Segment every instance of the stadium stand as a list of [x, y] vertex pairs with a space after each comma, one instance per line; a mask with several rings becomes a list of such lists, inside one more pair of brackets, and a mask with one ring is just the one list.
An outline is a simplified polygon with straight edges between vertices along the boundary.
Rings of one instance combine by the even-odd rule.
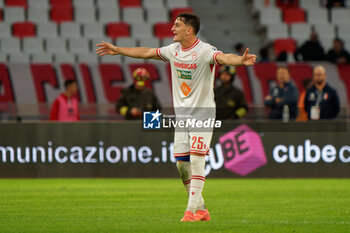
[[299, 23], [304, 23], [305, 21], [305, 13], [303, 9], [299, 8], [285, 8], [283, 11], [283, 21], [288, 24]]
[[29, 9], [34, 8], [39, 8], [45, 10], [49, 9], [50, 4], [48, 0], [27, 0], [27, 4], [28, 2]]
[[109, 23], [107, 26], [107, 35], [113, 39], [115, 39], [119, 37], [129, 37], [130, 35], [130, 28], [128, 24], [122, 22], [120, 23]]
[[294, 39], [292, 38], [287, 38], [283, 39], [275, 39], [274, 42], [274, 50], [276, 55], [279, 55], [281, 52], [294, 53], [296, 48], [296, 43]]
[[25, 9], [21, 7], [7, 7], [5, 8], [4, 9], [4, 21], [8, 23], [12, 23], [21, 21], [25, 21]]
[[30, 7], [27, 12], [27, 20], [36, 23], [45, 23], [49, 22], [49, 14], [47, 8], [40, 7], [34, 6], [35, 7]]
[[44, 53], [44, 44], [42, 39], [40, 38], [25, 38], [22, 40], [23, 52], [30, 54]]
[[40, 53], [36, 54], [32, 54], [31, 57], [31, 62], [34, 63], [51, 63], [53, 62], [52, 57], [52, 55], [48, 53]]
[[173, 34], [170, 30], [173, 24], [171, 23], [156, 23], [154, 27], [154, 30], [155, 36], [161, 39], [168, 37], [172, 37], [173, 35]]
[[119, 3], [119, 4], [121, 8], [136, 7], [141, 7], [142, 5], [141, 0], [120, 0]]
[[27, 0], [5, 0], [5, 2], [6, 6], [11, 7], [20, 7], [27, 8]]
[[95, 5], [99, 8], [101, 8], [102, 7], [107, 9], [108, 8], [117, 8], [117, 1], [111, 0], [100, 0], [95, 3], [98, 5]]
[[56, 23], [48, 22], [50, 23], [41, 23], [37, 24], [37, 36], [41, 38], [54, 38], [58, 37], [58, 27]]
[[81, 36], [81, 28], [79, 23], [74, 22], [71, 22], [67, 23], [61, 23], [59, 26], [60, 37], [65, 38], [80, 38]]
[[98, 19], [99, 22], [105, 24], [113, 22], [117, 22], [120, 21], [120, 17], [119, 8], [112, 6], [103, 5], [102, 7], [99, 7], [97, 11]]
[[51, 20], [57, 23], [65, 22], [69, 21], [67, 22], [73, 21], [73, 7], [70, 5], [69, 4], [65, 5], [58, 5], [60, 4], [52, 6], [50, 13], [50, 16]]
[[31, 22], [15, 22], [17, 23], [13, 23], [13, 29], [12, 27], [13, 35], [13, 36], [21, 38], [28, 37], [32, 37], [36, 36], [36, 32], [35, 25]]
[[307, 24], [293, 24], [290, 26], [291, 36], [291, 37], [295, 39], [298, 43], [298, 44], [302, 44], [303, 42], [309, 38], [311, 31], [311, 25]]
[[62, 6], [71, 7], [72, 5], [72, 0], [50, 0], [50, 5], [53, 7]]
[[10, 38], [12, 37], [11, 26], [11, 25], [5, 22], [1, 22], [0, 25], [0, 29], [1, 33], [0, 34], [0, 38]]

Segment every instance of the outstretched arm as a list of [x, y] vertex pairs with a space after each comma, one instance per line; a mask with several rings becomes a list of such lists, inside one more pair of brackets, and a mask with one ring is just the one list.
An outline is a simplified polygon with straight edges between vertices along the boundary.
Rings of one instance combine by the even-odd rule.
[[96, 49], [96, 53], [100, 55], [100, 56], [109, 55], [122, 55], [130, 57], [146, 59], [155, 59], [159, 60], [160, 58], [157, 56], [156, 49], [153, 48], [139, 47], [130, 48], [126, 47], [118, 47], [106, 42], [103, 41], [95, 46], [99, 47]]
[[217, 58], [216, 58], [219, 64], [224, 65], [237, 66], [241, 65], [250, 66], [255, 64], [257, 56], [253, 54], [248, 54], [249, 50], [248, 47], [242, 57], [234, 54], [229, 54], [221, 53], [217, 55]]

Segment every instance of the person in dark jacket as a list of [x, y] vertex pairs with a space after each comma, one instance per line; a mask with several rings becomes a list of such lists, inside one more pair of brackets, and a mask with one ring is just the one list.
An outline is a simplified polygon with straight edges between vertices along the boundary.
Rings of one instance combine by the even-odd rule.
[[290, 77], [290, 72], [288, 66], [281, 66], [277, 68], [276, 75], [277, 86], [271, 89], [269, 93], [265, 98], [265, 105], [271, 109], [269, 116], [270, 119], [282, 119], [283, 111], [285, 105], [288, 106], [289, 115], [289, 119], [295, 119], [297, 115], [297, 106], [299, 93], [295, 85], [291, 82]]
[[308, 119], [316, 120], [323, 119], [330, 119], [334, 118], [338, 115], [340, 108], [339, 98], [336, 90], [329, 86], [326, 81], [327, 76], [325, 67], [321, 66], [316, 66], [313, 71], [313, 75], [314, 85], [307, 90], [304, 102], [305, 109], [308, 114]]
[[295, 57], [297, 61], [320, 61], [325, 60], [325, 53], [323, 48], [319, 41], [317, 32], [313, 30], [310, 35], [310, 39], [303, 44], [295, 53]]
[[236, 71], [235, 67], [231, 66], [222, 66], [219, 72], [220, 82], [221, 80], [221, 85], [215, 89], [216, 115], [216, 119], [238, 119], [243, 117], [247, 112], [248, 108], [244, 94], [242, 91], [234, 86], [233, 83], [235, 77]]
[[326, 57], [326, 60], [336, 64], [346, 64], [350, 63], [350, 57], [349, 53], [344, 47], [344, 43], [341, 39], [337, 38], [333, 40], [333, 48], [330, 50], [329, 51]]
[[116, 107], [116, 111], [127, 119], [142, 119], [143, 111], [155, 111], [161, 109], [161, 105], [158, 99], [154, 93], [150, 89], [146, 88], [146, 82], [150, 76], [149, 72], [143, 68], [138, 68], [133, 72], [134, 84], [133, 84], [122, 91], [122, 95], [117, 102]]

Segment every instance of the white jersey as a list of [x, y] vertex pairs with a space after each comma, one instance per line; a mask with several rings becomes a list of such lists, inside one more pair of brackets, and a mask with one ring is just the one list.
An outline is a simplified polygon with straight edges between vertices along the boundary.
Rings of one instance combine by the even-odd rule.
[[[210, 66], [216, 64], [217, 64], [216, 56], [221, 52], [214, 47], [197, 39], [191, 47], [183, 49], [179, 43], [174, 43], [164, 47], [157, 49], [157, 55], [164, 61], [169, 61], [171, 65], [173, 100], [176, 115], [179, 108], [193, 108], [200, 109], [210, 108], [215, 110], [214, 91], [215, 66]], [[212, 117], [210, 113], [208, 117]]]

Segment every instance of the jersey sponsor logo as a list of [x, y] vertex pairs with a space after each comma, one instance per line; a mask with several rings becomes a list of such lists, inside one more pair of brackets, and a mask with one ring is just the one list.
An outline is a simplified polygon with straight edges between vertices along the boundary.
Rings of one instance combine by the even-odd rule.
[[161, 123], [161, 114], [158, 109], [157, 111], [148, 111], [143, 112], [143, 128], [146, 129], [160, 129]]
[[174, 62], [174, 66], [179, 68], [190, 69], [195, 69], [197, 68], [197, 64], [196, 63], [192, 63], [190, 64], [186, 63]]
[[184, 95], [187, 97], [191, 91], [191, 89], [184, 81], [181, 86], [181, 89]]
[[177, 70], [177, 74], [178, 78], [183, 79], [190, 80], [192, 79], [192, 75], [191, 71], [179, 70]]

